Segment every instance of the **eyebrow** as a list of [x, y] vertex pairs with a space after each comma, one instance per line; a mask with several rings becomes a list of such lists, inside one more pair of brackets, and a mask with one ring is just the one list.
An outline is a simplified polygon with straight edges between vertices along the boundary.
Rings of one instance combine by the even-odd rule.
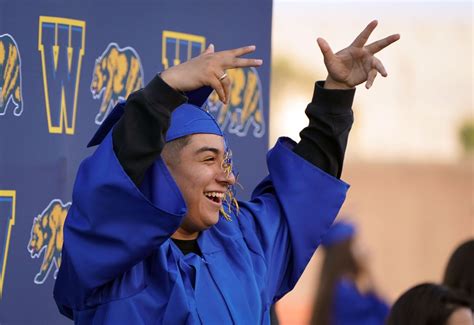
[[195, 153], [196, 155], [204, 152], [209, 151], [217, 155], [221, 152], [219, 149], [212, 147], [202, 147], [195, 151]]

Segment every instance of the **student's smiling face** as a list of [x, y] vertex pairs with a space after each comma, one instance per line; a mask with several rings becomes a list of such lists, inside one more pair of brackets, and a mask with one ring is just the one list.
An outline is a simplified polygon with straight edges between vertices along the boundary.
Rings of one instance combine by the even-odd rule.
[[189, 141], [177, 154], [180, 156], [175, 159], [177, 163], [166, 163], [182, 194], [187, 206], [187, 213], [184, 220], [176, 234], [173, 237], [177, 239], [189, 239], [196, 238], [199, 232], [212, 226], [218, 222], [219, 218], [219, 211], [222, 207], [224, 195], [228, 190], [229, 186], [235, 184], [235, 178], [233, 173], [227, 174], [223, 167], [223, 163], [225, 154], [224, 139], [220, 136], [212, 134], [195, 134], [190, 137]]

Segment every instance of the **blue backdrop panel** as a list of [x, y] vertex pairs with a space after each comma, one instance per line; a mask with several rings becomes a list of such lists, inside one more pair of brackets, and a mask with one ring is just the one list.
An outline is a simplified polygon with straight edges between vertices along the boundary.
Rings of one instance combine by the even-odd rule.
[[93, 149], [86, 149], [87, 143], [116, 102], [150, 81], [157, 72], [197, 55], [211, 43], [219, 50], [254, 44], [258, 46], [254, 57], [264, 58], [264, 66], [257, 69], [238, 69], [228, 72], [233, 80], [231, 103], [225, 107], [212, 95], [207, 105], [228, 135], [240, 181], [244, 188], [237, 195], [242, 199], [248, 198], [252, 189], [266, 172], [265, 159], [268, 143], [268, 106], [272, 0], [247, 0], [231, 1], [201, 0], [109, 1], [71, 0], [67, 2], [42, 0], [34, 1], [0, 0], [0, 324], [66, 324], [71, 322], [58, 314], [52, 295], [56, 271], [61, 262], [62, 226], [71, 202], [71, 193], [76, 171], [82, 159], [91, 154]]

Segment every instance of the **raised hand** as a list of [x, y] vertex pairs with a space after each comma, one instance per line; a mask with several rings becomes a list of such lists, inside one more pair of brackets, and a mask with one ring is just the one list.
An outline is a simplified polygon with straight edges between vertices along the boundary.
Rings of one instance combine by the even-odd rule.
[[197, 89], [203, 86], [210, 86], [215, 90], [222, 102], [227, 103], [229, 98], [231, 82], [225, 72], [228, 69], [260, 66], [263, 61], [259, 59], [255, 59], [239, 58], [244, 55], [255, 51], [255, 46], [248, 46], [225, 51], [215, 52], [212, 43], [202, 54], [188, 61], [170, 68], [161, 73], [161, 78], [176, 90], [183, 91], [189, 91]]
[[318, 37], [317, 41], [323, 55], [328, 74], [325, 84], [325, 88], [341, 89], [348, 88], [352, 88], [364, 82], [367, 89], [371, 87], [378, 72], [384, 77], [388, 76], [385, 68], [380, 60], [373, 55], [380, 51], [400, 38], [400, 34], [395, 34], [369, 44], [365, 45], [370, 35], [377, 25], [379, 23], [375, 20], [368, 24], [366, 28], [360, 33], [350, 46], [334, 54], [329, 45], [324, 39]]

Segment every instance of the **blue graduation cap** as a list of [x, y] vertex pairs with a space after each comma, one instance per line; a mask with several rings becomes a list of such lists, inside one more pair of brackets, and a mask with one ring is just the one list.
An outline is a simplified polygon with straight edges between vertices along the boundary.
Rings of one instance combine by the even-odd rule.
[[165, 142], [169, 142], [184, 136], [201, 133], [208, 134], [215, 134], [220, 136], [224, 136], [223, 132], [214, 117], [200, 107], [187, 103], [185, 103], [176, 108], [171, 115], [170, 126], [166, 134]]
[[[174, 110], [171, 116], [170, 126], [166, 135], [166, 142], [191, 134], [202, 133], [216, 134], [224, 137], [224, 135], [217, 122], [212, 115], [201, 108], [213, 90], [211, 87], [206, 86], [187, 93], [188, 101]], [[125, 101], [122, 101], [117, 104], [104, 121], [94, 135], [86, 147], [96, 146], [100, 144], [116, 123], [117, 123], [124, 113]]]
[[329, 230], [322, 238], [322, 243], [323, 247], [329, 247], [336, 244], [340, 243], [351, 238], [355, 235], [356, 230], [354, 225], [350, 223], [341, 221], [333, 224]]

